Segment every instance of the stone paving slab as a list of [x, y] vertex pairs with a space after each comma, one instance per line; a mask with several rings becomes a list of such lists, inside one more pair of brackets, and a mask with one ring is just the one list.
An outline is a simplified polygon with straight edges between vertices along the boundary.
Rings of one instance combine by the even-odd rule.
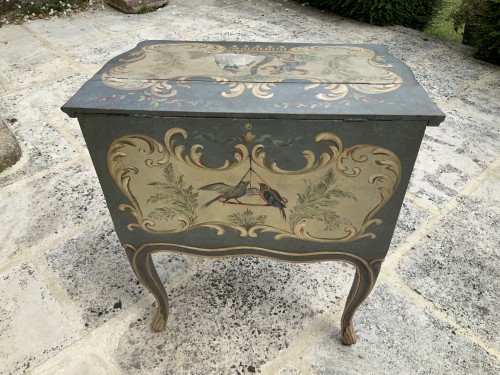
[[[190, 7], [181, 5], [177, 5], [173, 7], [168, 6], [159, 10], [156, 15], [158, 21], [166, 25], [173, 30], [179, 31], [192, 37], [196, 36], [196, 35], [205, 33], [218, 28], [228, 26], [225, 22], [218, 18], [196, 10]], [[199, 20], [203, 20], [203, 22], [198, 22]]]
[[27, 177], [39, 172], [46, 170], [63, 162], [69, 161], [78, 156], [77, 150], [49, 123], [42, 123], [29, 128], [23, 128], [14, 133], [21, 145], [25, 165], [21, 166], [17, 166], [12, 170], [0, 175], [0, 187], [8, 185], [24, 177]]
[[[2, 75], [13, 88], [31, 87], [33, 85], [47, 81], [47, 77], [56, 77], [65, 74], [77, 73], [77, 69], [68, 63], [65, 59], [51, 49], [44, 52], [29, 56], [20, 56], [16, 58], [14, 63], [2, 67], [0, 63], [0, 70]], [[11, 42], [8, 44], [14, 44], [17, 42]]]
[[410, 182], [409, 191], [416, 196], [421, 198], [437, 208], [441, 207], [459, 192], [468, 183], [486, 169], [488, 165], [498, 158], [500, 139], [500, 127], [493, 126], [458, 112], [449, 110], [445, 121], [438, 127], [427, 128], [415, 166], [413, 173], [413, 178]]
[[78, 45], [86, 42], [89, 43], [96, 39], [100, 39], [106, 36], [106, 32], [80, 14], [76, 14], [69, 18], [62, 18], [55, 20], [38, 20], [27, 25], [28, 28], [42, 37], [54, 46], [57, 47], [64, 47], [72, 45]]
[[[96, 328], [136, 302], [147, 293], [146, 289], [138, 282], [130, 267], [124, 250], [121, 246], [115, 233], [111, 221], [107, 220], [104, 224], [100, 222], [55, 247], [46, 253], [46, 259], [49, 267], [57, 276], [61, 285], [66, 291], [70, 300], [74, 303], [82, 317], [82, 324], [88, 329]], [[160, 259], [156, 261], [159, 274], [163, 281], [167, 282], [177, 273], [182, 271], [187, 264], [183, 256], [159, 254]]]
[[[255, 6], [245, 4], [240, 6], [223, 8], [219, 10], [215, 16], [223, 21], [224, 25], [237, 25], [241, 28], [246, 28], [255, 33], [263, 35], [269, 40], [278, 40], [284, 42], [304, 42], [305, 34], [318, 34], [325, 30], [325, 26], [323, 22], [323, 30], [319, 25], [319, 21], [314, 27], [306, 22], [300, 22], [302, 16], [293, 10], [286, 7], [287, 11], [279, 7], [277, 11], [267, 13], [259, 9]], [[325, 35], [333, 34], [334, 30], [330, 30], [329, 33], [322, 33], [323, 37], [323, 42], [333, 42], [325, 39]], [[293, 27], [288, 26], [293, 22]], [[342, 41], [332, 41], [338, 43]], [[246, 15], [243, 18], [242, 13]]]
[[[77, 119], [75, 118], [71, 118], [61, 111], [62, 112], [57, 112], [52, 116], [48, 117], [47, 121], [55, 127], [61, 132], [66, 134], [65, 137], [70, 139], [75, 140], [77, 145], [86, 150], [87, 148], [86, 144]], [[85, 152], [84, 157], [90, 160], [90, 155]]]
[[150, 26], [153, 21], [147, 14], [124, 14], [121, 12], [112, 8], [107, 8], [106, 13], [98, 9], [83, 13], [80, 15], [98, 26], [102, 29], [110, 33], [120, 34], [126, 32]]
[[[498, 298], [498, 237], [500, 158], [500, 68], [472, 59], [473, 49], [405, 28], [371, 26], [287, 0], [171, 0], [166, 8], [143, 15], [125, 15], [106, 7], [60, 19], [32, 21], [23, 25], [8, 25], [0, 28], [0, 115], [22, 141], [26, 157], [15, 167], [0, 175], [0, 277], [1, 312], [0, 325], [0, 373], [67, 374], [245, 374], [260, 373], [270, 375], [376, 373], [497, 374], [500, 370], [500, 320], [495, 308]], [[171, 301], [172, 312], [165, 332], [153, 333], [149, 328], [155, 301], [136, 281], [111, 226], [105, 204], [76, 120], [66, 117], [58, 108], [106, 61], [145, 39], [280, 41], [338, 43], [381, 43], [410, 66], [419, 81], [448, 117], [440, 128], [428, 128], [390, 249], [390, 261], [382, 271], [382, 281], [354, 319], [360, 342], [349, 348], [339, 344], [339, 319], [354, 270], [338, 263], [297, 265], [252, 258], [210, 260], [164, 254], [155, 257]], [[32, 337], [30, 341], [22, 328], [27, 321]]]
[[0, 112], [4, 118], [10, 125], [11, 129], [15, 130], [20, 127], [34, 123], [43, 119], [60, 111], [60, 107], [77, 91], [90, 76], [88, 73], [79, 73], [63, 78], [59, 79], [43, 85], [25, 89], [11, 93], [7, 93], [0, 98]]
[[115, 358], [125, 374], [147, 373], [152, 374], [230, 374], [255, 372], [267, 361], [273, 358], [280, 350], [285, 349], [301, 330], [307, 327], [314, 316], [328, 310], [340, 315], [343, 302], [347, 295], [353, 270], [350, 266], [337, 263], [307, 264], [303, 265], [283, 263], [265, 259], [246, 257], [226, 260], [203, 260], [198, 271], [188, 281], [170, 289], [171, 314], [165, 331], [160, 333], [151, 332], [147, 329], [152, 317], [153, 309], [149, 308], [132, 323], [121, 339], [115, 353]]
[[464, 81], [475, 81], [485, 74], [497, 71], [497, 67], [477, 60], [470, 56], [466, 56], [460, 51], [449, 48], [446, 48], [421, 61], [421, 64], [425, 67], [429, 67], [438, 72], [444, 73], [452, 78]]
[[415, 78], [426, 91], [429, 96], [432, 100], [447, 100], [457, 96], [463, 92], [469, 87], [467, 83], [447, 76], [440, 72], [420, 67], [413, 68], [413, 71]]
[[0, 274], [0, 374], [22, 374], [46, 360], [80, 337], [68, 324], [63, 312], [64, 307], [58, 304], [32, 264], [28, 263], [23, 263]]
[[476, 332], [498, 350], [500, 346], [500, 313], [498, 309], [498, 301], [500, 301], [500, 280], [498, 276], [498, 265], [500, 261], [500, 230], [500, 216], [497, 211], [500, 206], [500, 177], [492, 175], [475, 191], [469, 196], [460, 199], [459, 205], [444, 218], [439, 227], [429, 232], [424, 240], [417, 244], [401, 263], [398, 271], [402, 278], [410, 287], [450, 315], [462, 325]]
[[293, 28], [296, 31], [307, 31], [306, 27], [302, 26], [300, 22], [294, 22], [300, 18], [300, 15], [294, 10], [288, 8], [276, 7], [270, 11], [267, 7], [263, 9], [257, 5], [251, 3], [247, 3], [233, 7], [226, 7], [218, 10], [215, 17], [222, 20], [227, 25], [240, 25], [258, 31], [269, 33], [281, 38], [281, 34], [274, 34], [286, 29], [285, 25], [295, 24]]
[[2, 73], [12, 64], [15, 64], [26, 58], [35, 56], [38, 53], [45, 53], [51, 50], [33, 35], [29, 33], [24, 29], [18, 26], [10, 33], [4, 32], [0, 33], [0, 40], [2, 43], [2, 58], [0, 61], [0, 66]]
[[[245, 0], [198, 0], [195, 4], [191, 4], [201, 10], [212, 10], [215, 8], [222, 8], [236, 5], [248, 2]], [[170, 1], [170, 6], [184, 3], [181, 1]], [[183, 2], [189, 5], [191, 5], [190, 2]]]
[[487, 121], [493, 125], [500, 126], [500, 101], [499, 97], [500, 77], [497, 76], [496, 79], [487, 82], [483, 85], [476, 87], [464, 96], [456, 103], [456, 107], [465, 113], [475, 112], [476, 116]]
[[279, 375], [299, 375], [301, 374], [300, 371], [294, 368], [290, 367], [286, 367], [286, 368], [281, 369], [278, 374]]
[[198, 39], [204, 41], [218, 41], [222, 40], [243, 41], [250, 41], [255, 42], [266, 41], [270, 38], [257, 32], [254, 32], [238, 26], [229, 26], [224, 28], [216, 29], [204, 34], [197, 38]]
[[149, 26], [136, 31], [131, 31], [115, 36], [111, 36], [95, 42], [91, 44], [84, 44], [75, 46], [67, 49], [67, 53], [73, 58], [84, 65], [97, 65], [99, 68], [112, 58], [133, 48], [141, 41], [151, 39], [179, 40], [183, 37], [175, 32], [164, 28], [160, 26]]
[[[85, 332], [84, 338], [79, 340], [42, 364], [33, 369], [30, 374], [37, 375], [112, 375], [120, 375], [121, 372], [113, 359], [108, 353], [116, 347], [122, 332], [127, 328], [130, 323], [128, 315], [125, 319], [119, 319], [126, 314], [121, 314], [120, 316], [89, 332]], [[130, 309], [134, 310], [134, 306]]]
[[[400, 33], [390, 33], [388, 36], [376, 41], [388, 47], [389, 51], [392, 55], [406, 63], [425, 57], [429, 59], [432, 55], [428, 53], [439, 48], [444, 48], [441, 41], [431, 39], [426, 36], [421, 34], [417, 37], [409, 37]], [[414, 68], [414, 65], [409, 67]]]
[[2, 230], [0, 234], [0, 242], [2, 246], [0, 250], [0, 261], [4, 261], [15, 256], [20, 256], [34, 246], [41, 245], [52, 237], [60, 235], [65, 231], [105, 215], [107, 211], [103, 196], [94, 171], [85, 165], [74, 164], [59, 171], [53, 171], [29, 182], [16, 184], [14, 188], [0, 191], [0, 226]]
[[335, 340], [340, 330], [334, 331], [310, 350], [305, 349], [305, 358], [318, 375], [395, 374], [421, 374], [492, 375], [500, 372], [500, 364], [479, 347], [456, 334], [452, 327], [443, 324], [420, 308], [413, 305], [392, 290], [382, 282], [368, 299], [367, 303], [360, 308], [357, 317], [359, 333], [359, 341], [355, 346], [349, 347], [338, 345]]
[[372, 43], [373, 33], [367, 33], [357, 29], [351, 22], [346, 25], [342, 25], [340, 22], [333, 25], [329, 28], [322, 29], [321, 27], [313, 28], [306, 30], [291, 30], [286, 32], [283, 36], [279, 35], [279, 40], [290, 42], [313, 43], [349, 44], [364, 43]]
[[[97, 375], [107, 375], [114, 374], [106, 360], [102, 359], [98, 354], [94, 353], [86, 355], [79, 353], [73, 358], [69, 358], [61, 364], [50, 366], [46, 370], [42, 368], [38, 367], [34, 370], [33, 374], [42, 375], [90, 375], [88, 374]], [[46, 364], [45, 362], [42, 367]]]
[[5, 42], [7, 42], [26, 37], [31, 36], [31, 34], [21, 25], [9, 25], [8, 28], [8, 32], [5, 31], [0, 33], [0, 42], [1, 42], [6, 46]]
[[409, 236], [413, 234], [418, 229], [430, 219], [430, 215], [428, 212], [405, 199], [402, 206], [392, 240], [388, 255], [396, 252], [399, 247], [405, 243]]

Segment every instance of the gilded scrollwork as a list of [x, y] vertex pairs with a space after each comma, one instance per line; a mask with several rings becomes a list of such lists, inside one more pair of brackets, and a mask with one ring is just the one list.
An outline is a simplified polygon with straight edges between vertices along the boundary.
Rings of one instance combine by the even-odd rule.
[[219, 94], [225, 98], [236, 98], [247, 92], [258, 99], [269, 99], [275, 97], [274, 89], [279, 82], [290, 81], [303, 86], [303, 90], [310, 92], [320, 101], [335, 101], [346, 97], [350, 90], [371, 95], [391, 92], [399, 88], [403, 82], [402, 77], [390, 70], [391, 65], [384, 62], [383, 58], [368, 48], [349, 46], [309, 46], [293, 47], [227, 46], [205, 43], [181, 43], [148, 45], [120, 60], [118, 65], [112, 67], [101, 75], [102, 83], [110, 87], [122, 90], [144, 90], [141, 101], [147, 98], [155, 103], [169, 102], [165, 99], [179, 96], [179, 88], [191, 88], [194, 82], [208, 81], [218, 83], [224, 87]]
[[348, 91], [348, 86], [344, 84], [332, 83], [328, 83], [328, 81], [324, 80], [311, 79], [311, 84], [305, 86], [304, 90], [310, 90], [315, 89], [321, 87], [323, 88], [325, 92], [319, 93], [315, 95], [316, 98], [327, 101], [332, 101], [341, 99], [347, 95]]
[[188, 138], [187, 130], [174, 127], [166, 132], [163, 143], [144, 135], [131, 135], [116, 140], [108, 151], [108, 169], [116, 184], [130, 201], [119, 206], [119, 210], [131, 212], [135, 220], [127, 226], [130, 231], [139, 228], [152, 233], [172, 233], [209, 227], [218, 236], [224, 235], [229, 227], [241, 237], [258, 237], [259, 233], [272, 232], [276, 240], [291, 238], [320, 242], [342, 242], [375, 237], [369, 228], [382, 222], [375, 215], [393, 195], [399, 184], [401, 176], [401, 165], [398, 157], [390, 151], [374, 145], [356, 145], [345, 149], [341, 138], [330, 132], [321, 132], [315, 138], [316, 143], [321, 144], [319, 155], [307, 149], [302, 152], [305, 166], [292, 170], [283, 169], [266, 155], [266, 147], [262, 144], [236, 144], [233, 149], [233, 157], [216, 166], [207, 166], [204, 161], [204, 148], [202, 144], [191, 144], [188, 148], [183, 144]]
[[320, 169], [326, 166], [334, 160], [335, 160], [343, 148], [342, 140], [335, 134], [330, 132], [321, 132], [315, 138], [316, 143], [324, 142], [328, 145], [325, 152], [324, 150], [320, 155], [318, 159], [312, 150], [303, 150], [302, 155], [306, 162], [306, 164], [303, 168], [294, 170], [285, 170], [279, 167], [275, 161], [269, 161], [266, 154], [264, 145], [260, 144], [255, 145], [252, 149], [251, 155], [253, 160], [257, 165], [266, 170], [273, 173], [285, 175], [300, 175], [312, 172]]
[[[186, 147], [181, 144], [176, 144], [175, 136], [179, 136], [183, 139], [187, 139], [188, 135], [184, 129], [178, 128], [172, 128], [165, 133], [164, 141], [166, 150], [166, 155], [170, 155], [179, 161], [183, 161], [187, 166], [204, 169], [209, 168], [203, 163], [202, 156], [203, 156], [202, 152], [203, 146], [199, 144], [196, 144], [191, 147], [188, 154], [185, 154]], [[209, 169], [216, 171], [226, 171], [235, 168], [248, 159], [249, 152], [247, 147], [243, 144], [239, 144], [234, 147], [233, 159], [231, 160], [226, 159], [222, 165], [217, 167], [212, 167]], [[152, 142], [150, 138], [148, 142]]]

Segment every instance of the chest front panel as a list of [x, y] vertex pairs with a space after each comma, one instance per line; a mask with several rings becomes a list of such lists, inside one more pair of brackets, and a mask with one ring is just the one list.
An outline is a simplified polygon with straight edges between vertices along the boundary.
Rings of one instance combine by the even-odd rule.
[[322, 249], [360, 251], [359, 243], [377, 256], [387, 250], [402, 198], [398, 191], [405, 191], [425, 124], [401, 123], [396, 126], [382, 122], [357, 122], [298, 120], [158, 118], [107, 116], [91, 116], [81, 122], [106, 194], [120, 234], [136, 238], [138, 234], [159, 241], [175, 242], [196, 241], [213, 247], [244, 246], [251, 241], [252, 245], [276, 249], [289, 246], [291, 251]]

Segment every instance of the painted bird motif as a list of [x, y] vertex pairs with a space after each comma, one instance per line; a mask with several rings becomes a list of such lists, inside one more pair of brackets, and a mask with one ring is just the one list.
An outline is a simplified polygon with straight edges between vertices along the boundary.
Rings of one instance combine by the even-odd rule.
[[277, 191], [271, 188], [265, 183], [259, 183], [260, 188], [259, 193], [260, 197], [270, 206], [277, 207], [279, 210], [283, 220], [286, 220], [286, 216], [284, 208], [286, 208], [287, 199], [282, 197]]
[[228, 185], [221, 182], [215, 183], [198, 188], [201, 190], [215, 191], [220, 194], [213, 199], [204, 204], [201, 208], [205, 208], [209, 206], [213, 203], [219, 200], [227, 201], [231, 199], [235, 199], [238, 203], [242, 203], [237, 199], [247, 194], [247, 188], [251, 181], [241, 181], [235, 186]]
[[290, 54], [288, 57], [284, 56], [278, 56], [278, 60], [284, 64], [282, 65], [278, 65], [266, 67], [272, 69], [270, 74], [278, 74], [298, 72], [302, 75], [305, 75], [309, 73], [309, 71], [304, 69], [300, 69], [297, 67], [303, 66], [307, 63], [304, 61], [297, 60], [293, 54]]

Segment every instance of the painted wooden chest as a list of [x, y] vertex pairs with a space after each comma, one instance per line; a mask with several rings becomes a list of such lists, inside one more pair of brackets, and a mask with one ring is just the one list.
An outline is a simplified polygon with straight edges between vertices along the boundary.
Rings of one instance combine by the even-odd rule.
[[102, 187], [119, 238], [125, 249], [135, 274], [157, 299], [158, 309], [152, 326], [157, 332], [165, 328], [168, 312], [167, 294], [152, 261], [151, 254], [160, 250], [208, 257], [259, 256], [294, 262], [343, 261], [355, 266], [356, 274], [342, 317], [342, 343], [349, 345], [356, 341], [352, 320], [354, 313], [372, 289], [389, 246], [417, 154], [426, 126], [437, 126], [445, 115], [432, 103], [406, 66], [388, 54], [384, 47], [375, 45], [337, 45], [207, 42], [147, 41], [110, 61], [61, 108], [69, 115], [78, 118]]

